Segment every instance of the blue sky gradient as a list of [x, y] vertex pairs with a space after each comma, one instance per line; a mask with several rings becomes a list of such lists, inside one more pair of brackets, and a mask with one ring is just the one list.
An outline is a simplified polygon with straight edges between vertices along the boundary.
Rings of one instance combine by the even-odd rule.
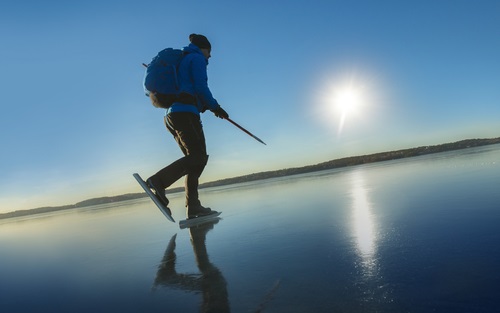
[[[0, 4], [0, 67], [1, 141], [0, 212], [74, 203], [88, 198], [142, 191], [130, 174], [137, 171], [145, 178], [182, 155], [163, 125], [163, 111], [152, 107], [142, 90], [143, 62], [148, 62], [162, 48], [187, 46], [189, 33], [202, 33], [210, 39], [213, 48], [209, 68], [209, 85], [214, 95], [233, 119], [265, 141], [267, 146], [261, 145], [227, 122], [216, 118], [209, 112], [202, 116], [210, 158], [201, 182], [263, 171], [312, 164], [336, 158], [447, 142], [470, 138], [499, 137], [500, 130], [500, 1], [494, 1], [232, 1], [96, 1], [76, 2], [5, 1]], [[363, 96], [356, 114], [347, 115], [341, 133], [339, 129], [341, 114], [333, 109], [332, 95], [347, 85], [355, 87]]]

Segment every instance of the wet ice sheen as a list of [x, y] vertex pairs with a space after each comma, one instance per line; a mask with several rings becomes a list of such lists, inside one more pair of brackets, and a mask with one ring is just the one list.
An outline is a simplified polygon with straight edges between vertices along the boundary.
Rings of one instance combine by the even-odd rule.
[[[500, 277], [500, 193], [500, 149], [498, 145], [251, 183], [202, 191], [202, 199], [207, 205], [224, 212], [219, 222], [188, 230], [167, 221], [148, 198], [128, 202], [116, 207], [97, 207], [68, 211], [29, 219], [0, 221], [0, 289], [2, 312], [206, 312], [493, 312], [498, 306], [497, 288]], [[172, 197], [171, 207], [176, 220], [182, 219], [184, 212], [182, 194]]]

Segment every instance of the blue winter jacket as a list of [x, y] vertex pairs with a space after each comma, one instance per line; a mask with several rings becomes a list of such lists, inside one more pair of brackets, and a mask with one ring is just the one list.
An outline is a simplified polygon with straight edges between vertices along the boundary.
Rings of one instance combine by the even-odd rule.
[[196, 97], [197, 101], [196, 105], [186, 104], [176, 102], [167, 110], [167, 114], [175, 112], [189, 112], [199, 114], [207, 109], [210, 110], [217, 110], [220, 106], [213, 97], [208, 85], [207, 67], [208, 61], [200, 50], [196, 45], [190, 44], [182, 50], [187, 53], [183, 58], [179, 66], [178, 73], [179, 84], [180, 92], [188, 93]]

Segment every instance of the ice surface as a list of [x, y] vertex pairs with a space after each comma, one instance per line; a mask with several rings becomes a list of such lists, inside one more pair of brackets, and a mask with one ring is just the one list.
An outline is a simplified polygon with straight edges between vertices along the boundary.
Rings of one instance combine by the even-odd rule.
[[[30, 219], [0, 221], [0, 289], [2, 312], [204, 312], [210, 309], [221, 312], [493, 312], [499, 307], [498, 284], [500, 280], [500, 163], [499, 145], [452, 152], [231, 186], [201, 191], [202, 203], [223, 212], [218, 223], [182, 230], [165, 218], [148, 198], [129, 202], [117, 207], [79, 209]], [[184, 219], [183, 194], [170, 197], [174, 219]]]

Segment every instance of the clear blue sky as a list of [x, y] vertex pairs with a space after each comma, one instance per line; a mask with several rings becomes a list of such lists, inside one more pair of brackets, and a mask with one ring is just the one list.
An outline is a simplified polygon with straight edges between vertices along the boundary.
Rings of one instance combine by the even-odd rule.
[[[1, 156], [0, 171], [0, 212], [74, 203], [90, 198], [142, 191], [130, 174], [137, 171], [145, 178], [182, 155], [163, 125], [163, 111], [152, 107], [142, 91], [143, 62], [147, 62], [164, 47], [184, 47], [188, 42], [188, 35], [193, 32], [207, 35], [213, 47], [209, 68], [209, 85], [215, 97], [234, 119], [266, 142], [267, 146], [260, 144], [225, 121], [216, 118], [209, 112], [202, 115], [210, 158], [201, 182], [257, 172], [312, 164], [336, 158], [447, 142], [470, 138], [499, 137], [500, 131], [500, 1], [334, 1], [76, 1], [21, 1], [3, 1], [0, 5], [0, 129]], [[356, 110], [346, 114], [341, 128], [342, 113], [335, 110], [339, 95], [348, 86], [356, 90], [360, 99]]]

